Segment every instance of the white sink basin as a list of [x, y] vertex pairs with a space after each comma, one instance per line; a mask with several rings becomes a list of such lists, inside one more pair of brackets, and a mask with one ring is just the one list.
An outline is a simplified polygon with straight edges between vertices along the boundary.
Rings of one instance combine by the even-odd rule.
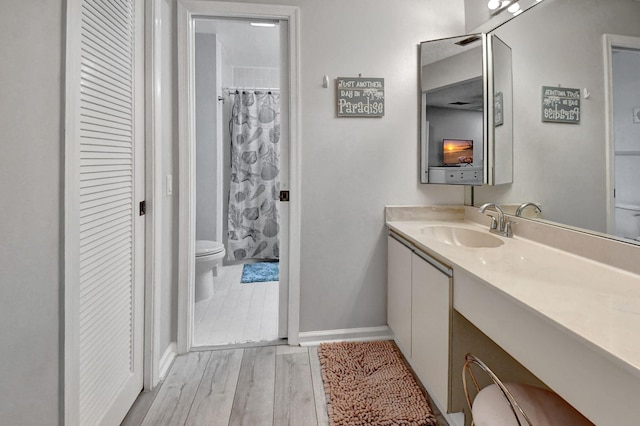
[[443, 243], [456, 246], [472, 248], [494, 248], [503, 245], [504, 241], [498, 237], [485, 232], [477, 231], [472, 229], [454, 226], [438, 225], [428, 226], [422, 228], [421, 233], [427, 237], [432, 238]]

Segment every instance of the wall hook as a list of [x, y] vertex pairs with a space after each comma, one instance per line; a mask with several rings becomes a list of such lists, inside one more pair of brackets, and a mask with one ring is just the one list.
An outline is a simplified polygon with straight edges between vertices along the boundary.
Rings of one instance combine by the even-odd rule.
[[329, 86], [329, 77], [328, 75], [324, 75], [323, 80], [322, 87], [324, 88], [328, 88]]
[[583, 95], [584, 99], [589, 99], [589, 98], [591, 94], [586, 87], [585, 89], [584, 87], [583, 91]]

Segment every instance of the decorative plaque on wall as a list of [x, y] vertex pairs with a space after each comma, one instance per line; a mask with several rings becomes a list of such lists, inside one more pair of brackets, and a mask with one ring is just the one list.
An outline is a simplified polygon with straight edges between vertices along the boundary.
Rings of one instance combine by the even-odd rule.
[[542, 86], [542, 122], [549, 122], [579, 124], [581, 112], [580, 102], [581, 96], [580, 89], [546, 86]]
[[384, 78], [361, 78], [337, 77], [337, 117], [384, 117]]

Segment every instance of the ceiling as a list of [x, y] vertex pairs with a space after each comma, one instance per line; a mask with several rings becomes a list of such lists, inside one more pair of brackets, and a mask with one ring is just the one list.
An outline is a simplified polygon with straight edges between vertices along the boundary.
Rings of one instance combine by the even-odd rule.
[[478, 111], [483, 111], [483, 82], [481, 77], [472, 79], [445, 87], [436, 89], [426, 92], [426, 105], [432, 107], [436, 107], [458, 109]]
[[259, 21], [275, 23], [275, 27], [259, 27], [251, 26], [250, 23], [257, 20], [219, 19], [212, 19], [200, 18], [195, 20], [195, 33], [217, 34], [223, 46], [224, 52], [230, 64], [234, 66], [261, 67], [269, 67], [278, 68], [280, 64], [279, 48], [280, 44], [280, 26], [278, 21]]

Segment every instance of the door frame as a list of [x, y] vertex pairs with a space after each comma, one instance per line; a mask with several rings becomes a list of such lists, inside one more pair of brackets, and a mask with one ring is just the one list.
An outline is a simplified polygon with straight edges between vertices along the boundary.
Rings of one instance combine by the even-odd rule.
[[614, 196], [615, 184], [615, 117], [613, 93], [613, 72], [612, 49], [617, 47], [634, 49], [640, 51], [640, 37], [618, 35], [612, 34], [603, 34], [604, 69], [605, 115], [606, 163], [606, 192], [607, 202], [606, 206], [607, 234], [615, 235], [615, 198]]
[[160, 346], [161, 322], [161, 308], [162, 244], [162, 211], [167, 202], [165, 197], [164, 176], [161, 142], [163, 137], [162, 114], [163, 97], [161, 88], [162, 84], [162, 34], [171, 25], [162, 18], [162, 0], [145, 0], [145, 46], [144, 50], [145, 60], [145, 148], [146, 153], [145, 188], [148, 207], [146, 216], [147, 224], [145, 241], [146, 245], [145, 291], [144, 364], [143, 373], [145, 390], [152, 390], [161, 380], [166, 372], [161, 370], [160, 359], [163, 350]]
[[289, 97], [289, 179], [290, 187], [288, 244], [289, 248], [289, 269], [282, 274], [288, 277], [288, 328], [287, 332], [289, 344], [294, 345], [299, 344], [300, 247], [300, 203], [301, 199], [300, 178], [301, 157], [300, 152], [300, 57], [299, 8], [290, 6], [193, 0], [179, 0], [177, 6], [178, 32], [179, 164], [178, 271], [178, 299], [177, 350], [180, 355], [191, 350], [193, 336], [195, 263], [195, 139], [194, 62], [194, 19], [198, 17], [287, 20], [289, 29], [288, 51]]

